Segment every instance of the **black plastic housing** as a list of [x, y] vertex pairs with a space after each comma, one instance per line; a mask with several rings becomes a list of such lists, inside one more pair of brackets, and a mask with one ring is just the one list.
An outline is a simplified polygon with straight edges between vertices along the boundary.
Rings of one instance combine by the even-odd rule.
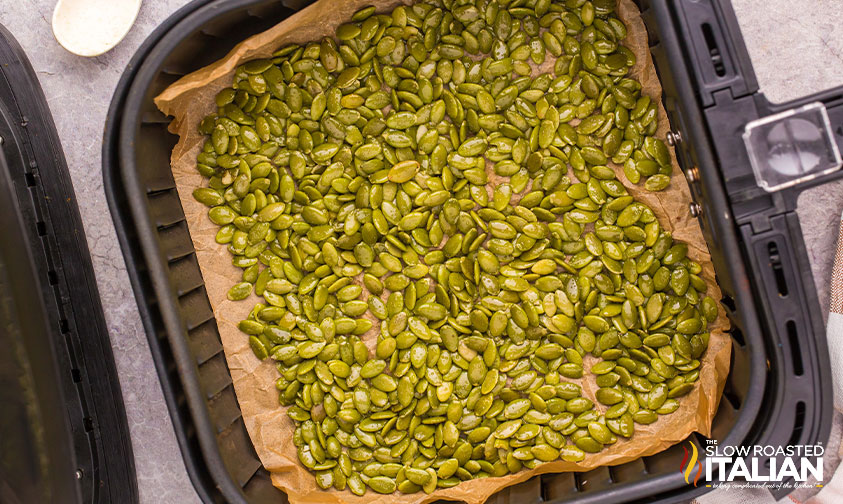
[[50, 113], [36, 76], [19, 45], [5, 29], [0, 27], [0, 248], [0, 502], [135, 503], [138, 499], [133, 455], [119, 382], [82, 224], [64, 157]]
[[[265, 503], [286, 501], [262, 468], [243, 424], [217, 330], [170, 169], [169, 156], [178, 138], [167, 132], [168, 119], [156, 109], [151, 99], [180, 77], [224, 56], [237, 42], [282, 20], [309, 1], [229, 0], [197, 0], [175, 14], [147, 40], [124, 73], [110, 108], [103, 153], [106, 191], [154, 357], [188, 470], [201, 497], [207, 502]], [[713, 438], [722, 444], [813, 444], [828, 439], [831, 417], [830, 373], [820, 313], [795, 215], [784, 211], [768, 221], [787, 225], [787, 234], [777, 234], [778, 263], [756, 254], [758, 242], [733, 215], [742, 208], [732, 195], [734, 157], [724, 164], [722, 150], [732, 132], [712, 123], [723, 88], [739, 96], [750, 95], [763, 106], [730, 4], [720, 0], [639, 0], [639, 4], [650, 35], [651, 49], [665, 90], [664, 101], [673, 125], [684, 137], [677, 150], [683, 170], [698, 166], [699, 178], [692, 183], [693, 196], [703, 209], [701, 221], [734, 329], [731, 369], [713, 426]], [[495, 494], [489, 503], [576, 502], [580, 503], [681, 502], [707, 491], [686, 484], [679, 470], [684, 451], [677, 445], [660, 453], [615, 467], [602, 467], [583, 473], [545, 474]], [[784, 270], [790, 297], [770, 298], [777, 272]], [[732, 111], [726, 114], [737, 125], [755, 117]], [[793, 316], [797, 334], [782, 332], [789, 327], [782, 314]], [[702, 447], [707, 440], [694, 434], [689, 439]], [[717, 41], [713, 52], [708, 40]]]
[[[702, 206], [699, 221], [709, 246], [732, 325], [733, 341], [745, 340], [747, 348], [765, 347], [767, 362], [757, 360], [759, 352], [751, 357], [750, 380], [765, 374], [763, 394], [760, 387], [751, 388], [753, 394], [742, 398], [741, 425], [749, 428], [739, 443], [777, 446], [824, 443], [830, 430], [832, 408], [830, 370], [823, 320], [801, 231], [795, 209], [800, 191], [841, 177], [841, 171], [770, 194], [757, 186], [742, 137], [747, 122], [818, 100], [827, 107], [838, 146], [843, 142], [843, 87], [783, 104], [770, 104], [760, 91], [730, 3], [726, 0], [672, 2], [664, 0], [642, 1], [643, 18], [650, 34], [651, 50], [665, 90], [664, 100], [673, 129], [681, 139], [675, 147], [679, 163], [688, 178], [695, 203]], [[759, 418], [748, 424], [742, 424], [754, 410]], [[738, 438], [731, 433], [728, 444], [738, 444]], [[728, 387], [724, 398], [732, 402]], [[786, 488], [776, 493], [776, 497], [786, 494]]]

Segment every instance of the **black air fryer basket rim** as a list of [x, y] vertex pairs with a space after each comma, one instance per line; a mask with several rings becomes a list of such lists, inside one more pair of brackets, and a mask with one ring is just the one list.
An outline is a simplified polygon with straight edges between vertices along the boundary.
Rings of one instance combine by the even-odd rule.
[[[130, 203], [124, 187], [127, 176], [120, 159], [120, 151], [131, 146], [120, 145], [120, 125], [129, 94], [137, 100], [137, 93], [130, 94], [141, 66], [151, 58], [161, 58], [163, 49], [159, 45], [162, 39], [171, 40], [189, 26], [200, 27], [204, 22], [185, 23], [206, 10], [217, 10], [212, 0], [193, 0], [172, 14], [147, 37], [128, 63], [118, 83], [107, 114], [102, 153], [103, 161], [103, 182], [107, 200], [115, 221], [115, 227], [152, 355], [187, 473], [203, 502], [214, 502], [214, 491], [221, 492], [229, 502], [246, 502], [246, 498], [227, 473], [220, 461], [220, 453], [215, 442], [202, 444], [200, 451], [204, 460], [197, 460], [186, 434], [188, 430], [195, 429], [197, 420], [207, 426], [208, 412], [193, 408], [203, 399], [187, 401], [191, 408], [191, 418], [187, 419], [178, 414], [179, 404], [184, 398], [177, 397], [186, 379], [196, 379], [194, 375], [184, 376], [183, 366], [192, 366], [195, 374], [195, 362], [183, 356], [179, 361], [180, 387], [173, 383], [167, 373], [168, 359], [152, 325], [153, 311], [160, 313], [155, 306], [143, 302], [142, 282], [150, 280], [150, 263], [147, 254], [157, 255], [155, 244], [150, 244], [148, 240], [132, 241], [132, 236], [136, 234], [138, 222], [146, 222], [144, 216], [138, 217], [138, 208]], [[209, 439], [208, 434], [199, 435], [200, 442]], [[206, 480], [205, 470], [211, 473], [211, 481]], [[168, 293], [170, 286], [164, 285], [158, 286]], [[134, 194], [146, 196], [140, 191]], [[243, 5], [249, 2], [239, 0]], [[146, 237], [153, 236], [148, 231]]]
[[[175, 14], [153, 33], [133, 59], [121, 80], [109, 112], [104, 148], [104, 175], [107, 194], [139, 305], [188, 471], [204, 500], [211, 502], [214, 491], [221, 492], [228, 501], [246, 502], [246, 497], [222, 464], [203, 395], [197, 380], [197, 366], [185, 341], [185, 332], [171, 287], [167, 279], [166, 263], [155, 241], [155, 231], [144, 206], [145, 197], [134, 156], [134, 138], [138, 133], [139, 115], [149, 87], [166, 58], [182, 41], [212, 20], [267, 2], [263, 0], [195, 0]], [[756, 391], [748, 394], [740, 408], [739, 417], [722, 442], [739, 444], [748, 438], [762, 400], [766, 362], [763, 339], [756, 320], [752, 316], [744, 328], [744, 337], [751, 348], [751, 381]], [[611, 490], [582, 495], [580, 502], [603, 502], [617, 498], [640, 498], [660, 494], [668, 501], [686, 499], [706, 490], [685, 488], [681, 475], [677, 472], [630, 483], [613, 484]], [[190, 410], [190, 418], [179, 418], [175, 385], [170, 383], [159, 341], [153, 332], [150, 310], [159, 310], [166, 326], [167, 338]], [[194, 460], [185, 432], [186, 428], [196, 428], [204, 461]], [[143, 279], [150, 278], [159, 306], [150, 306], [142, 300]], [[723, 237], [721, 246], [740, 254], [733, 229]], [[754, 307], [751, 293], [738, 291], [739, 306]], [[671, 29], [661, 34], [663, 44], [679, 42]], [[209, 488], [202, 472], [203, 466], [209, 470], [216, 489]], [[682, 92], [694, 93], [689, 82], [679, 82]], [[706, 135], [701, 120], [691, 122], [701, 130], [694, 134]], [[684, 63], [673, 54], [670, 64], [681, 68]], [[671, 20], [660, 18], [650, 22], [671, 24]], [[137, 242], [131, 243], [131, 232], [137, 232]], [[713, 201], [714, 206], [726, 205], [725, 201]], [[723, 184], [713, 176], [711, 184]], [[140, 245], [140, 254], [131, 248]], [[148, 271], [137, 269], [142, 264]]]
[[[184, 329], [164, 266], [166, 262], [154, 240], [155, 231], [144, 208], [130, 203], [146, 196], [137, 177], [137, 171], [133, 165], [134, 137], [141, 102], [148, 91], [137, 83], [148, 83], [154, 78], [156, 66], [149, 63], [164, 60], [185, 35], [201, 29], [208, 21], [229, 11], [249, 6], [254, 0], [231, 0], [224, 5], [212, 0], [194, 0], [172, 15], [150, 35], [132, 59], [117, 88], [109, 110], [104, 147], [104, 158], [119, 167], [119, 183], [107, 169], [103, 171], [110, 205], [113, 209], [128, 201], [131, 220], [140, 239], [140, 246], [149, 277], [162, 306], [170, 308], [159, 311], [167, 328], [168, 342], [175, 360], [181, 384], [191, 416], [191, 424], [184, 425], [176, 412], [178, 400], [171, 387], [162, 386], [188, 473], [197, 491], [205, 502], [213, 502], [212, 491], [207, 485], [202, 469], [209, 471], [215, 488], [230, 502], [248, 502], [241, 488], [234, 482], [223, 464], [205, 404], [203, 394], [196, 377], [197, 367], [186, 342]], [[164, 386], [170, 379], [151, 326], [149, 308], [137, 299], [160, 380]], [[184, 435], [188, 428], [196, 430], [204, 462], [194, 460]], [[140, 293], [140, 281], [134, 258], [126, 257], [128, 270], [137, 297]], [[135, 198], [120, 203], [114, 202], [115, 189], [122, 182], [119, 192], [126, 188]], [[118, 238], [124, 243], [129, 240], [118, 224]], [[116, 158], [111, 154], [116, 145]]]
[[[137, 124], [139, 104], [146, 96], [146, 84], [154, 78], [160, 63], [187, 34], [199, 29], [210, 21], [226, 13], [256, 4], [262, 0], [231, 0], [207, 4], [207, 0], [195, 0], [194, 4], [199, 4], [195, 11], [187, 13], [186, 17], [163, 35], [161, 39], [142, 60], [139, 68], [131, 81], [120, 124], [119, 160], [127, 166], [121, 166], [122, 181], [127, 189], [137, 194], [143, 194], [136, 169], [132, 169], [134, 148], [133, 136], [127, 133]], [[178, 314], [171, 310], [162, 310], [168, 330], [168, 340], [174, 351], [174, 357], [180, 364], [178, 368], [199, 437], [206, 463], [216, 482], [232, 483], [230, 488], [220, 488], [228, 498], [243, 494], [233, 483], [222, 465], [218, 463], [219, 453], [206, 412], [201, 409], [204, 405], [200, 388], [195, 375], [195, 365], [185, 342]], [[161, 262], [152, 261], [146, 263], [151, 272], [156, 291], [162, 298], [162, 306], [172, 306], [176, 305]], [[145, 208], [131, 206], [135, 224], [141, 226], [141, 244], [145, 254], [159, 254], [157, 244], [146, 238], [152, 236], [153, 230], [144, 218]], [[666, 487], [658, 480], [663, 478], [665, 484], [672, 480], [675, 486], [679, 486], [681, 474], [674, 474], [647, 481], [656, 484], [655, 488], [662, 489]], [[746, 417], [752, 416], [749, 409], [741, 408], [741, 416]], [[739, 434], [733, 429], [729, 437], [740, 438], [743, 433]], [[755, 399], [760, 403], [761, 394], [754, 394]], [[628, 484], [633, 487], [641, 487], [639, 482]], [[616, 490], [622, 490], [623, 485], [617, 485]], [[193, 367], [194, 373], [185, 372]], [[751, 422], [742, 422], [748, 426]]]

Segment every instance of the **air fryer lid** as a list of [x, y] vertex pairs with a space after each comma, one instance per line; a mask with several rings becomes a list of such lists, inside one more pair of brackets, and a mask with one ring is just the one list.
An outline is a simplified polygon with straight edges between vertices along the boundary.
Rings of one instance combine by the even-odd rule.
[[0, 231], [0, 450], [0, 502], [13, 504], [35, 502], [138, 502], [133, 460], [122, 398], [85, 238], [64, 159], [50, 113], [33, 70], [11, 35], [0, 25]]

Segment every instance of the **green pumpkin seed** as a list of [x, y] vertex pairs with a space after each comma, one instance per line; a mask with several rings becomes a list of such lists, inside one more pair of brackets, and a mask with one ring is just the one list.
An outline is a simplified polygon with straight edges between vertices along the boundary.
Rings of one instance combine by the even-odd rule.
[[395, 480], [384, 476], [376, 476], [369, 479], [366, 483], [371, 489], [378, 493], [384, 494], [388, 494], [392, 493], [396, 490], [397, 486]]
[[590, 453], [597, 453], [603, 449], [603, 445], [598, 441], [590, 436], [584, 436], [576, 439], [575, 443], [576, 447], [585, 452]]

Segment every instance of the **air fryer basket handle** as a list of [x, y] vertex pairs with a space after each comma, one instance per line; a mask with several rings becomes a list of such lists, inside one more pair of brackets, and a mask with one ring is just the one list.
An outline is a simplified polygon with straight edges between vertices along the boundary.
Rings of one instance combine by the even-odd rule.
[[[673, 127], [681, 140], [675, 147], [681, 167], [688, 175], [692, 197], [703, 207], [698, 217], [709, 247], [730, 318], [735, 352], [753, 355], [760, 347], [765, 348], [766, 362], [759, 363], [750, 358], [749, 368], [732, 369], [725, 399], [738, 406], [741, 417], [725, 438], [715, 431], [714, 436], [720, 443], [785, 445], [824, 443], [829, 435], [831, 418], [830, 369], [821, 313], [795, 207], [799, 190], [840, 176], [840, 172], [770, 194], [757, 184], [742, 136], [748, 122], [818, 99], [826, 105], [834, 129], [843, 122], [843, 99], [838, 89], [780, 105], [771, 104], [761, 93], [731, 4], [728, 0], [640, 0], [642, 11], [650, 36], [651, 49], [665, 91], [664, 102]], [[745, 413], [761, 409], [761, 395], [766, 412], [755, 417]]]
[[[685, 30], [684, 37], [698, 89], [700, 99], [704, 108], [716, 107], [724, 102], [737, 104], [742, 97], [752, 96], [758, 114], [754, 117], [747, 116], [743, 117], [743, 125], [752, 120], [812, 103], [820, 102], [826, 107], [833, 133], [833, 139], [843, 152], [843, 83], [838, 87], [778, 104], [768, 101], [759, 88], [755, 73], [730, 0], [704, 0], [700, 1], [676, 1], [674, 6], [676, 17]], [[843, 169], [797, 185], [790, 192], [797, 194], [808, 188], [827, 183], [843, 176]], [[740, 141], [740, 135], [735, 135], [733, 140]]]

